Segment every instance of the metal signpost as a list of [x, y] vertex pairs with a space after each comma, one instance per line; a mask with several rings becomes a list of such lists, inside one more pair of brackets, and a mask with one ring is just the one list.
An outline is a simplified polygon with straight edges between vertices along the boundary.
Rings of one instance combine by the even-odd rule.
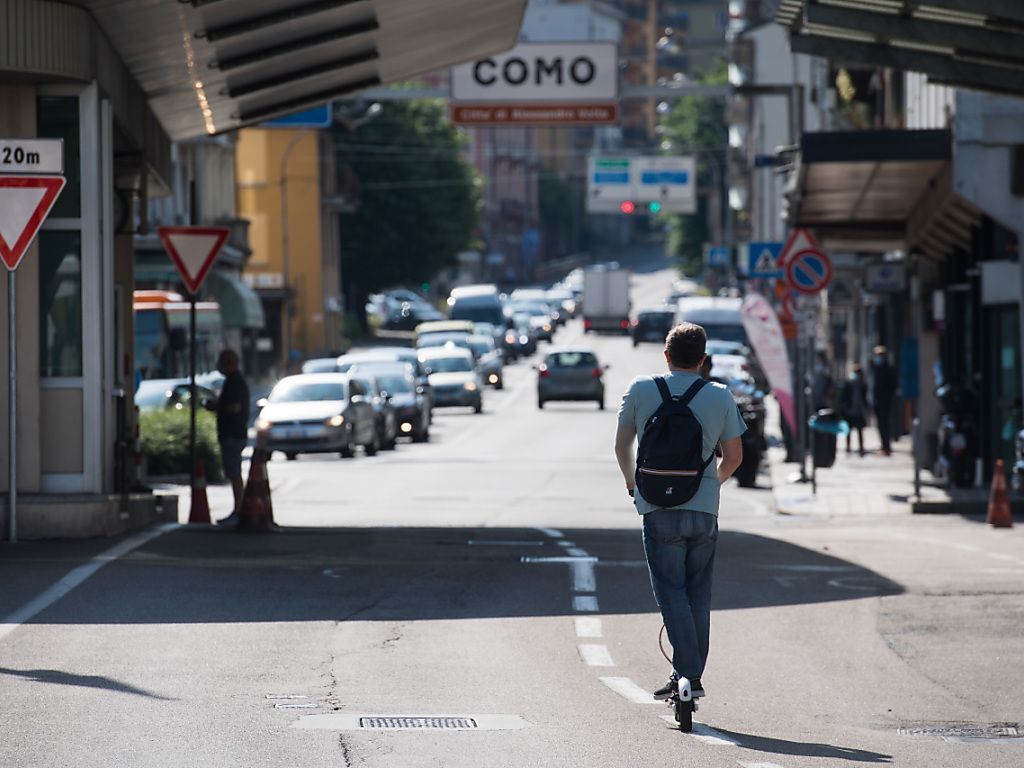
[[179, 273], [189, 293], [190, 309], [190, 473], [190, 487], [195, 487], [197, 450], [196, 430], [197, 408], [196, 386], [197, 330], [196, 305], [199, 289], [213, 265], [231, 231], [226, 227], [182, 226], [163, 226], [156, 229], [160, 240]]
[[8, 434], [8, 473], [7, 540], [12, 543], [17, 542], [17, 341], [16, 318], [16, 270], [67, 181], [63, 176], [63, 148], [61, 139], [2, 139], [0, 143], [0, 255], [8, 271], [8, 405], [9, 411]]

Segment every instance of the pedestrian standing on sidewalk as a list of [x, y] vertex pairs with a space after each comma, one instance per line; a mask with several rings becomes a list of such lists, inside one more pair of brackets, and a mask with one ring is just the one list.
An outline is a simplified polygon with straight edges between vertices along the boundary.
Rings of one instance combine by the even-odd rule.
[[843, 386], [840, 397], [841, 416], [849, 424], [849, 431], [846, 437], [846, 452], [850, 455], [853, 431], [857, 431], [859, 456], [865, 456], [863, 432], [866, 425], [869, 411], [867, 392], [867, 385], [864, 379], [862, 367], [858, 364], [854, 364], [851, 374]]
[[891, 447], [893, 411], [893, 407], [898, 388], [898, 383], [896, 371], [889, 361], [887, 347], [880, 345], [873, 348], [872, 371], [872, 395], [873, 407], [882, 447], [882, 453], [886, 456], [891, 455]]
[[233, 511], [228, 517], [218, 521], [220, 525], [232, 525], [239, 521], [244, 489], [241, 466], [241, 454], [247, 443], [250, 395], [248, 386], [240, 370], [239, 356], [234, 350], [224, 349], [218, 358], [217, 369], [226, 377], [219, 397], [214, 405], [217, 418], [217, 431], [224, 472], [232, 487], [234, 503]]
[[[614, 450], [627, 490], [643, 520], [643, 538], [652, 585], [673, 650], [673, 670], [668, 683], [654, 692], [655, 699], [668, 699], [675, 693], [678, 677], [689, 678], [694, 697], [704, 696], [701, 678], [708, 658], [712, 572], [717, 539], [720, 486], [731, 477], [742, 461], [741, 435], [747, 429], [728, 387], [704, 380], [700, 372], [705, 359], [706, 335], [703, 327], [685, 322], [668, 332], [664, 353], [668, 368], [667, 375], [637, 377], [630, 385], [619, 408]], [[698, 445], [684, 447], [699, 454], [700, 467], [689, 480], [680, 477], [677, 485], [696, 484], [694, 495], [677, 505], [656, 503], [645, 498], [635, 482], [639, 476], [633, 442], [639, 437], [642, 459], [651, 443], [643, 441], [646, 430], [659, 439], [667, 432], [652, 417], [686, 402], [699, 427]], [[661, 419], [670, 419], [674, 429], [682, 418], [692, 425], [690, 416], [657, 416]], [[715, 448], [721, 443], [722, 457], [716, 467]], [[660, 472], [671, 477], [683, 472]]]

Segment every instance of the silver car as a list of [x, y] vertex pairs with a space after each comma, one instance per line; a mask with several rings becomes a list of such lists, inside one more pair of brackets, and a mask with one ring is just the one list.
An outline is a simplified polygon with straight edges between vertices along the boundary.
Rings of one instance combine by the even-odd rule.
[[480, 374], [485, 384], [492, 386], [498, 390], [503, 389], [503, 355], [495, 346], [493, 336], [475, 335], [467, 338], [470, 349], [476, 359]]
[[345, 374], [301, 374], [287, 377], [278, 382], [265, 402], [261, 401], [262, 409], [256, 421], [257, 439], [270, 451], [282, 451], [290, 461], [300, 453], [337, 452], [343, 457], [352, 457], [357, 446], [363, 446], [367, 455], [373, 456], [381, 446], [372, 402], [362, 383]]
[[539, 408], [543, 408], [546, 402], [559, 400], [596, 401], [600, 409], [604, 409], [604, 392], [603, 373], [609, 367], [600, 365], [596, 356], [592, 350], [587, 348], [566, 347], [553, 349], [546, 354], [543, 362], [538, 368], [537, 391]]
[[426, 369], [433, 391], [435, 407], [454, 406], [472, 407], [477, 414], [483, 411], [482, 396], [482, 383], [471, 351], [462, 348], [446, 346], [419, 350], [419, 358]]

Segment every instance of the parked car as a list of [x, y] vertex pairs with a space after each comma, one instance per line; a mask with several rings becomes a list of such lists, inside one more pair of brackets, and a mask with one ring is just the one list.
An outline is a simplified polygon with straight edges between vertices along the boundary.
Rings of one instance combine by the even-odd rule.
[[[183, 410], [189, 408], [191, 392], [189, 379], [179, 379], [154, 379], [142, 381], [134, 394], [134, 404], [142, 411], [166, 409]], [[208, 409], [217, 399], [216, 393], [207, 387], [201, 386], [197, 383], [197, 404], [200, 409]]]
[[483, 385], [472, 354], [469, 350], [456, 347], [439, 347], [419, 350], [419, 358], [427, 372], [433, 391], [435, 407], [458, 406], [473, 407], [476, 413], [481, 413], [483, 409], [482, 394]]
[[374, 455], [380, 446], [372, 404], [368, 393], [361, 383], [344, 374], [336, 373], [290, 375], [279, 381], [265, 401], [261, 401], [261, 410], [255, 424], [258, 436], [269, 451], [282, 451], [289, 460], [294, 460], [300, 453], [329, 452], [337, 451], [342, 457], [352, 457], [357, 446], [363, 446], [367, 455]]
[[579, 347], [554, 348], [546, 354], [543, 362], [538, 368], [537, 389], [538, 407], [543, 408], [546, 402], [558, 400], [596, 401], [601, 410], [605, 409], [603, 374], [608, 367], [600, 364], [592, 349]]
[[664, 343], [668, 333], [676, 324], [677, 313], [671, 306], [653, 309], [645, 309], [638, 312], [631, 322], [633, 346], [637, 346], [642, 342], [651, 342]]
[[380, 447], [392, 451], [396, 446], [398, 427], [396, 411], [390, 394], [383, 390], [375, 373], [371, 370], [358, 371], [358, 365], [355, 370], [351, 371], [349, 376], [363, 384], [374, 411], [375, 423]]
[[356, 375], [366, 372], [372, 373], [376, 378], [381, 391], [388, 395], [395, 411], [399, 436], [408, 436], [415, 442], [426, 442], [430, 436], [430, 403], [418, 387], [413, 366], [407, 363], [384, 361], [372, 361], [355, 365], [349, 370]]
[[324, 373], [337, 372], [337, 357], [330, 357], [328, 358], [316, 358], [307, 360], [302, 364], [301, 373]]
[[492, 336], [477, 335], [468, 337], [466, 340], [476, 360], [478, 370], [485, 384], [490, 385], [499, 390], [503, 388], [503, 362], [501, 352], [495, 348]]

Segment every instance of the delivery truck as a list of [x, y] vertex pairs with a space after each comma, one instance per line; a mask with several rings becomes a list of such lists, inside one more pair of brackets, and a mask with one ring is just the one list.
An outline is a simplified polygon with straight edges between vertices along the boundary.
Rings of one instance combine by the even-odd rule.
[[629, 287], [629, 271], [621, 268], [593, 267], [584, 270], [583, 281], [583, 315], [585, 332], [594, 331], [615, 331], [626, 334], [630, 333], [630, 315], [631, 309]]

